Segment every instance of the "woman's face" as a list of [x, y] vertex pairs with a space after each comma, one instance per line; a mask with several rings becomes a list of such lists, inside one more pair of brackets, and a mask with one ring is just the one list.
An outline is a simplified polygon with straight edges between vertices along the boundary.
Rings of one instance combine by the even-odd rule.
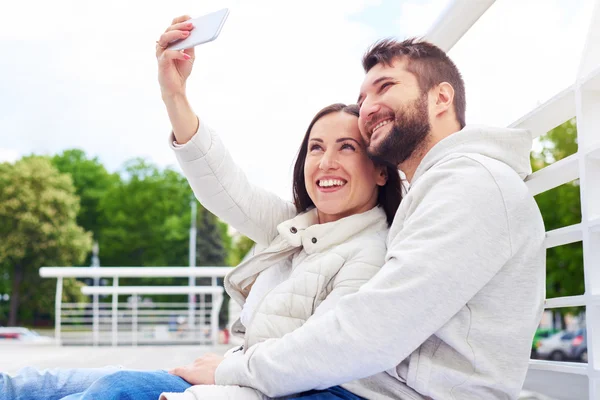
[[310, 133], [304, 171], [306, 190], [317, 208], [320, 223], [331, 222], [347, 216], [364, 212], [369, 210], [377, 204], [378, 186], [383, 186], [386, 181], [383, 167], [376, 167], [368, 157], [358, 126], [358, 118], [345, 112], [334, 112], [323, 117], [314, 124]]

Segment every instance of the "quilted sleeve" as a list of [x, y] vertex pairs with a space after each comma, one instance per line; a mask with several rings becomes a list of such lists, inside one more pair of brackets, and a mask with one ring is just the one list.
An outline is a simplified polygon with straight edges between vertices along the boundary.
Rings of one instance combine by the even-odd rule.
[[190, 141], [183, 145], [176, 145], [172, 132], [170, 139], [170, 146], [175, 153], [178, 161], [196, 197], [204, 207], [237, 230], [262, 246], [267, 246], [277, 234], [277, 225], [295, 216], [296, 212], [293, 204], [280, 198], [276, 195], [250, 183], [246, 176], [239, 166], [235, 164], [231, 156], [217, 135], [207, 126], [200, 121], [198, 131]]

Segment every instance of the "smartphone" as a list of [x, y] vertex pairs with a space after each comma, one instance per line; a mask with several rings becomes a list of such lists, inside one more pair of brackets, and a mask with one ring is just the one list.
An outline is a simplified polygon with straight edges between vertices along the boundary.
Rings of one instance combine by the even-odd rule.
[[201, 44], [215, 40], [218, 36], [229, 14], [229, 8], [225, 8], [184, 22], [192, 23], [194, 27], [187, 38], [178, 40], [171, 43], [167, 46], [167, 49], [172, 50], [181, 50], [191, 48]]

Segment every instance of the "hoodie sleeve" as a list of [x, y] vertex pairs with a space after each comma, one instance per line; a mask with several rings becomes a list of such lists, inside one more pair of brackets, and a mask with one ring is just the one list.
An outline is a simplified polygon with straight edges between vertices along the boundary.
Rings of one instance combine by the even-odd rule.
[[175, 145], [173, 133], [170, 136], [169, 143], [196, 197], [204, 207], [224, 221], [260, 245], [267, 246], [277, 234], [277, 224], [292, 218], [296, 213], [295, 208], [292, 204], [261, 188], [251, 184], [242, 170], [233, 160], [231, 156], [217, 135], [206, 125], [200, 120], [199, 129], [188, 143], [181, 145]]
[[251, 347], [243, 357], [224, 361], [216, 371], [216, 384], [252, 386], [271, 397], [283, 396], [312, 389], [323, 389], [357, 379], [367, 377], [396, 366], [443, 326], [487, 284], [511, 256], [507, 212], [502, 194], [494, 178], [480, 163], [466, 156], [438, 165], [422, 177], [403, 202], [397, 215], [405, 214], [400, 226], [391, 227], [386, 263], [376, 275], [357, 292], [343, 297], [332, 310], [317, 318], [309, 320], [306, 324], [281, 339], [271, 339]]

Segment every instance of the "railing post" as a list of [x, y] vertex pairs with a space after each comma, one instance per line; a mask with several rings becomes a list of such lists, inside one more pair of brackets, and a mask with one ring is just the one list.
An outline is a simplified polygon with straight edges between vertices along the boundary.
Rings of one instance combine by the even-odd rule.
[[116, 289], [113, 293], [112, 302], [112, 346], [117, 346], [118, 342], [118, 296], [116, 290], [119, 284], [119, 280], [118, 276], [113, 276], [113, 287]]
[[62, 324], [61, 317], [62, 301], [63, 281], [63, 277], [58, 277], [57, 280], [56, 292], [55, 301], [55, 338], [57, 345], [61, 345], [61, 322]]
[[203, 294], [199, 294], [200, 301], [200, 305], [198, 311], [199, 311], [199, 315], [198, 317], [199, 321], [198, 326], [199, 327], [198, 331], [200, 339], [200, 340], [204, 340], [205, 336], [205, 334], [204, 330], [206, 327], [206, 317], [207, 307], [206, 294], [202, 293]]
[[98, 346], [99, 342], [99, 295], [94, 293], [93, 298], [93, 344], [94, 346]]
[[591, 18], [591, 22], [578, 72], [576, 93], [577, 123], [579, 162], [580, 192], [583, 238], [582, 236], [586, 305], [586, 319], [588, 363], [588, 392], [589, 399], [600, 399], [600, 305], [598, 301], [600, 294], [600, 272], [598, 268], [600, 261], [600, 187], [600, 90], [599, 83], [600, 53], [598, 49], [598, 38], [600, 34], [600, 1], [596, 0]]
[[132, 296], [132, 345], [137, 347], [138, 320], [138, 297], [135, 293]]
[[223, 293], [221, 292], [211, 295], [212, 299], [211, 320], [211, 339], [212, 345], [218, 345], [219, 323], [219, 314], [223, 299]]

